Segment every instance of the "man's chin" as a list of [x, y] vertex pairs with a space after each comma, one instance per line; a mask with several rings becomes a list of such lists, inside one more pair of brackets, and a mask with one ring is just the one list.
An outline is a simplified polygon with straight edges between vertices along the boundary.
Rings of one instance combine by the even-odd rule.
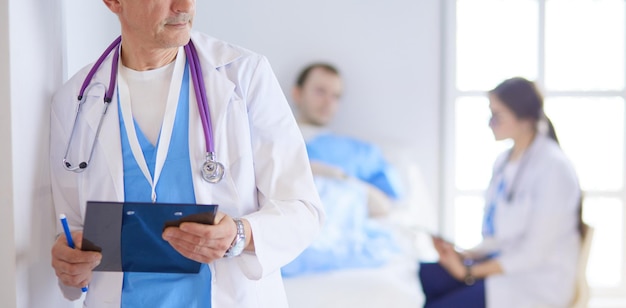
[[163, 38], [163, 43], [169, 47], [178, 47], [183, 46], [189, 43], [191, 35], [191, 28], [181, 28], [179, 29], [170, 29], [167, 34]]

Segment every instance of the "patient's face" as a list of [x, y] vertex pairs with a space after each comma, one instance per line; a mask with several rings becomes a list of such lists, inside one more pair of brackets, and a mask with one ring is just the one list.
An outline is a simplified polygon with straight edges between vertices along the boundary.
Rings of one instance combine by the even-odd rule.
[[511, 109], [506, 106], [496, 95], [491, 94], [489, 97], [490, 104], [489, 105], [492, 115], [489, 125], [497, 141], [511, 138], [514, 139], [520, 135], [524, 130], [526, 126], [525, 121], [518, 119]]
[[319, 126], [323, 126], [329, 123], [332, 119], [336, 112], [343, 89], [343, 85], [339, 76], [322, 68], [316, 68], [311, 71], [302, 87], [295, 89], [293, 94], [295, 103], [299, 110], [299, 122]]

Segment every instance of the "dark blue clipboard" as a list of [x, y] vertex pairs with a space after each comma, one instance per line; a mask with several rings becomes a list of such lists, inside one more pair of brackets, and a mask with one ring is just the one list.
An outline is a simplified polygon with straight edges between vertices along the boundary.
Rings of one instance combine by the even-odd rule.
[[81, 249], [87, 251], [97, 251], [102, 253], [102, 261], [93, 271], [138, 272], [180, 273], [198, 273], [202, 264], [184, 257], [179, 253], [167, 242], [161, 236], [164, 229], [169, 226], [177, 226], [184, 222], [194, 222], [206, 224], [213, 224], [218, 205], [210, 205], [161, 203], [103, 202], [88, 201], [86, 211]]

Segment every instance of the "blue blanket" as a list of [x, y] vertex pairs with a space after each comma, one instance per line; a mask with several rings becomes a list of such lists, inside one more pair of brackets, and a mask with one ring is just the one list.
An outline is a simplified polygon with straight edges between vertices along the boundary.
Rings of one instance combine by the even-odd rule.
[[367, 192], [366, 187], [361, 183], [355, 180], [342, 180], [316, 176], [315, 181], [326, 211], [327, 218], [319, 236], [299, 257], [281, 269], [283, 276], [290, 277], [308, 273], [323, 272], [343, 268], [353, 268], [374, 267], [382, 265], [392, 256], [400, 251], [393, 237], [392, 232], [368, 217]]

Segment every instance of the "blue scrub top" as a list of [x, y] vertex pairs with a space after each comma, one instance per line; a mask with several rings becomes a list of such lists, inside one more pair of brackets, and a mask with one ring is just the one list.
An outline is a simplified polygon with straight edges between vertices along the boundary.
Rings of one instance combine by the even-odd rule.
[[[124, 272], [121, 307], [211, 307], [211, 273], [208, 265], [203, 264], [199, 274], [154, 273]], [[189, 69], [186, 65], [177, 108], [169, 149], [156, 190], [158, 202], [167, 203], [196, 203], [192, 180], [188, 141], [189, 113]], [[132, 153], [120, 108], [119, 113], [123, 157], [125, 202], [151, 202], [151, 187], [141, 171]], [[152, 146], [135, 122], [137, 136], [150, 173], [153, 178], [156, 160], [156, 155], [159, 144]]]

